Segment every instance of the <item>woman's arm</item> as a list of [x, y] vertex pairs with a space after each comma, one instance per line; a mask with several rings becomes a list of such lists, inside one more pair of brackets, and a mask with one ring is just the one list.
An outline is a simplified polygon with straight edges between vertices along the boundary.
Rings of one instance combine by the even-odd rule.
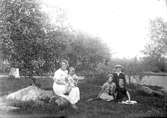
[[74, 76], [73, 74], [73, 79], [76, 80], [81, 80], [85, 79], [84, 76], [78, 76], [75, 74]]
[[66, 85], [67, 83], [61, 80], [56, 80], [55, 82], [58, 84], [62, 85]]
[[55, 83], [65, 85], [66, 83], [62, 77], [61, 78], [61, 73], [57, 70], [55, 73], [53, 78], [54, 82], [57, 82]]
[[82, 76], [77, 76], [76, 74], [72, 76], [74, 77], [72, 78], [74, 81], [74, 83], [77, 87], [78, 81], [79, 80], [83, 80], [85, 78]]

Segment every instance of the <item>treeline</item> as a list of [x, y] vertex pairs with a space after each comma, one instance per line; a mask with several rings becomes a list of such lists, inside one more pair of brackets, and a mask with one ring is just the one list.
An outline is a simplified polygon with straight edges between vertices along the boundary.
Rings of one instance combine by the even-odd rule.
[[8, 70], [5, 68], [15, 67], [20, 69], [22, 75], [41, 75], [45, 73], [53, 73], [55, 69], [59, 68], [59, 61], [63, 58], [69, 60], [69, 64], [77, 69], [80, 73], [93, 75], [94, 74], [104, 74], [113, 71], [114, 64], [123, 64], [126, 74], [130, 76], [133, 75], [139, 74], [143, 72], [167, 72], [167, 60], [166, 56], [167, 42], [167, 24], [164, 20], [160, 18], [150, 21], [150, 40], [143, 51], [144, 57], [140, 58], [124, 59], [113, 59], [109, 49], [98, 37], [94, 37], [82, 32], [71, 31], [71, 27], [65, 26], [62, 21], [62, 15], [56, 17], [57, 25], [50, 24], [49, 18], [46, 14], [41, 11], [40, 4], [37, 0], [0, 0], [0, 44], [1, 52], [0, 71], [5, 72]]
[[150, 31], [149, 35], [150, 39], [146, 46], [145, 45], [145, 50], [142, 52], [146, 55], [145, 56], [143, 59], [147, 65], [149, 67], [146, 69], [150, 69], [151, 71], [158, 72], [167, 72], [167, 22], [165, 21], [161, 18], [157, 18], [155, 19], [150, 21]]
[[97, 64], [104, 61], [109, 59], [111, 55], [109, 50], [105, 44], [100, 41], [97, 37], [90, 36], [84, 33], [80, 32], [72, 32], [67, 29], [70, 27], [61, 27], [54, 25], [50, 24], [48, 17], [45, 13], [41, 12], [40, 3], [35, 0], [0, 0], [0, 40], [1, 54], [2, 60], [7, 60], [9, 64], [9, 67], [15, 67], [20, 69], [21, 74], [30, 76], [35, 75], [41, 75], [44, 73], [51, 73], [55, 71], [55, 69], [59, 68], [59, 61], [63, 58], [69, 60], [69, 64], [77, 68], [77, 70], [91, 72], [95, 71]]

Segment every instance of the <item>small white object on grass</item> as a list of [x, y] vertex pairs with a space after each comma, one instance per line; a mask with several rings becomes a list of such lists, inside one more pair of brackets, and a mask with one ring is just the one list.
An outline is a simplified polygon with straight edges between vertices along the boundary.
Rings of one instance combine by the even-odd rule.
[[136, 104], [137, 102], [138, 101], [134, 101], [130, 100], [132, 101], [127, 100], [125, 101], [120, 102], [123, 104]]
[[15, 78], [20, 78], [19, 69], [20, 68], [13, 68], [13, 67], [10, 69], [9, 76], [13, 76]]

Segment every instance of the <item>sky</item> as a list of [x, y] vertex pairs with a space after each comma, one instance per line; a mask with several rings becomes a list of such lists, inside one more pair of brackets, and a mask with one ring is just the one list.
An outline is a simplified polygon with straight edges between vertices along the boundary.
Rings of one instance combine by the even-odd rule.
[[52, 24], [56, 22], [55, 19], [56, 15], [55, 12], [57, 7], [64, 9], [66, 13], [67, 18], [71, 26], [76, 30], [85, 32], [91, 35], [99, 37], [103, 42], [107, 44], [113, 54], [112, 57], [119, 58], [131, 58], [136, 56], [138, 57], [142, 56], [141, 50], [143, 50], [145, 45], [149, 38], [148, 36], [149, 32], [149, 20], [155, 19], [157, 17], [161, 17], [165, 19], [167, 16], [167, 10], [165, 6], [164, 0], [108, 0], [42, 0], [43, 6], [44, 11], [50, 16]]

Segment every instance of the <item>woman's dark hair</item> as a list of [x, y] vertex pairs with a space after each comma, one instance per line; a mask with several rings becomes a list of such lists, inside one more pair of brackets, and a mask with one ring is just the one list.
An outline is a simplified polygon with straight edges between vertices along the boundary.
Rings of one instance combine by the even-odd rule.
[[113, 77], [113, 74], [112, 73], [108, 73], [107, 76], [107, 80], [109, 77]]

